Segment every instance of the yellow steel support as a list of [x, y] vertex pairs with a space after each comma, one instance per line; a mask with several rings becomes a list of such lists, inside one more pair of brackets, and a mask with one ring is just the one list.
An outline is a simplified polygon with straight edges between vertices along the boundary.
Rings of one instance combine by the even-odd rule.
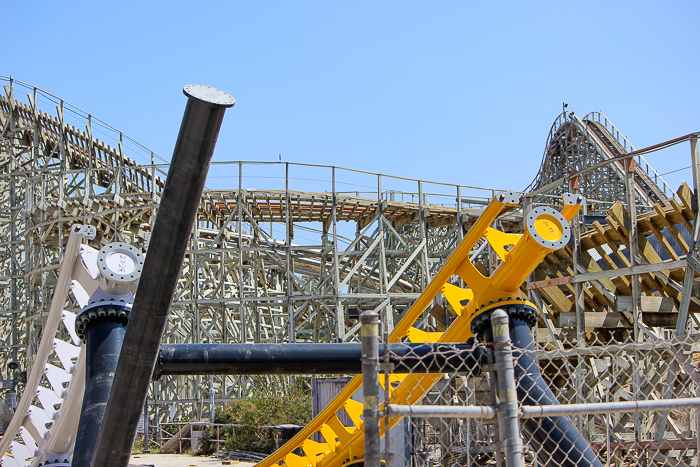
[[[568, 241], [570, 234], [569, 222], [583, 204], [583, 197], [569, 194], [564, 196], [564, 208], [561, 213], [549, 207], [538, 207], [531, 211], [525, 220], [525, 233], [521, 235], [505, 234], [489, 227], [502, 212], [518, 205], [520, 200], [514, 192], [502, 192], [495, 197], [460, 244], [389, 336], [389, 342], [398, 342], [410, 335], [413, 342], [423, 336], [427, 340], [435, 339], [435, 333], [424, 333], [412, 329], [413, 324], [440, 292], [459, 316], [446, 331], [439, 336], [437, 342], [463, 342], [472, 336], [470, 325], [473, 318], [486, 308], [499, 304], [527, 303], [518, 290], [521, 285], [549, 252], [562, 248]], [[257, 467], [268, 467], [281, 462], [289, 466], [339, 467], [348, 460], [362, 457], [364, 448], [362, 422], [359, 418], [358, 403], [350, 399], [362, 384], [362, 376], [356, 376], [320, 414], [283, 447], [258, 464]], [[391, 393], [391, 403], [410, 404], [418, 402], [443, 375], [437, 374], [412, 374], [405, 376]], [[468, 255], [480, 239], [486, 237], [502, 262], [489, 278], [481, 274], [471, 262]], [[351, 415], [355, 427], [343, 427], [336, 414], [343, 406]], [[455, 273], [464, 280], [470, 289], [462, 289], [449, 283]], [[315, 444], [307, 442], [319, 430], [327, 443]], [[291, 453], [298, 447], [306, 447], [307, 457], [296, 456]]]

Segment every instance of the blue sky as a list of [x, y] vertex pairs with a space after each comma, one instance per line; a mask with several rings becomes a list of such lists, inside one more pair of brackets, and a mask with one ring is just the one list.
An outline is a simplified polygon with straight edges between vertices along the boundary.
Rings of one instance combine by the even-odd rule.
[[[234, 95], [238, 104], [227, 112], [214, 160], [278, 161], [323, 164], [450, 183], [519, 190], [525, 188], [537, 173], [549, 129], [565, 103], [580, 117], [593, 110], [604, 112], [638, 149], [700, 130], [699, 53], [700, 49], [699, 2], [400, 2], [396, 1], [250, 2], [0, 2], [1, 30], [0, 74], [35, 85], [100, 118], [169, 160], [186, 100], [180, 90], [188, 83], [207, 84]], [[646, 158], [661, 173], [689, 166], [688, 143]], [[672, 185], [692, 180], [689, 169], [667, 176]]]

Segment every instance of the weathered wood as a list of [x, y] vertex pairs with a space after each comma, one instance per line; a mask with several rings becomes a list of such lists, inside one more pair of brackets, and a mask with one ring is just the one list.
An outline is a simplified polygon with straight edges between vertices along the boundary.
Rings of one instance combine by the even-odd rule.
[[555, 337], [561, 341], [566, 341], [573, 342], [576, 337], [576, 333], [574, 329], [553, 328], [555, 334], [554, 338], [547, 328], [537, 328], [537, 342], [542, 344], [547, 343], [555, 343]]
[[[627, 319], [623, 313], [617, 312], [609, 312], [605, 313], [597, 312], [586, 312], [584, 316], [586, 328], [632, 328], [632, 323]], [[677, 313], [669, 312], [642, 312], [642, 322], [648, 326], [653, 327], [669, 327], [674, 326], [677, 319]], [[575, 313], [571, 312], [559, 313], [558, 326], [563, 328], [568, 327], [574, 327], [576, 323]]]
[[[569, 311], [572, 306], [572, 302], [563, 291], [556, 287], [549, 287], [547, 288], [541, 288], [540, 292], [543, 298], [549, 302], [557, 311]], [[544, 273], [541, 269], [535, 270], [535, 278], [539, 279], [547, 276]], [[531, 289], [535, 291], [535, 288]]]
[[[641, 312], [670, 312], [677, 313], [678, 311], [675, 300], [670, 297], [654, 297], [642, 296], [640, 299]], [[616, 305], [616, 311], [620, 312], [625, 311], [630, 311], [632, 308], [632, 302], [633, 298], [630, 296], [617, 296]]]
[[[681, 450], [696, 449], [697, 445], [697, 439], [678, 439], [676, 440], [665, 440], [660, 442], [650, 441], [642, 441], [638, 442], [634, 441], [612, 442], [610, 444], [610, 449], [613, 450], [647, 450], [646, 449], [654, 451], [661, 450]], [[596, 451], [603, 451], [607, 449], [607, 442], [595, 442], [590, 444], [591, 448]]]
[[642, 265], [605, 271], [583, 274], [561, 278], [542, 280], [530, 283], [526, 286], [530, 290], [556, 286], [562, 284], [566, 284], [611, 278], [626, 276], [634, 274], [642, 274], [663, 271], [668, 271], [685, 267], [685, 259], [679, 261]]

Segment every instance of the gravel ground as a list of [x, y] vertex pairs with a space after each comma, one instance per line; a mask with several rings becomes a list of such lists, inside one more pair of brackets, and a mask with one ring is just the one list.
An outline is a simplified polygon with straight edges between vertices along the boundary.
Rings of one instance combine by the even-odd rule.
[[[234, 465], [240, 467], [249, 467], [255, 465], [254, 463], [242, 462], [232, 460], [226, 461], [221, 459], [205, 456], [193, 456], [173, 454], [137, 454], [131, 456], [130, 462], [129, 466], [180, 467], [206, 467], [211, 466]], [[230, 462], [230, 464], [223, 464], [223, 462]]]

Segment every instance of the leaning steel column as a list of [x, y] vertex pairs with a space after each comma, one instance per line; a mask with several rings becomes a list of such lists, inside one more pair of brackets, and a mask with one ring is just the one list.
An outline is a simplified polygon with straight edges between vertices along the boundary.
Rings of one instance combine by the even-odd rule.
[[225, 110], [234, 105], [235, 100], [226, 93], [206, 86], [188, 85], [183, 90], [188, 99], [163, 192], [146, 257], [139, 286], [119, 359], [92, 463], [93, 467], [126, 467], [128, 462], [167, 320], [169, 309], [178, 279], [188, 240], [194, 221]]
[[379, 365], [378, 339], [379, 325], [379, 317], [377, 312], [367, 311], [360, 315], [361, 326], [362, 358], [364, 421], [364, 467], [380, 467], [380, 426], [378, 413], [379, 387], [378, 375]]
[[491, 314], [491, 322], [493, 337], [495, 369], [496, 368], [499, 400], [498, 409], [498, 423], [501, 430], [500, 439], [505, 452], [506, 467], [523, 467], [523, 443], [519, 428], [518, 405], [512, 348], [509, 329], [509, 317], [505, 311], [498, 309]]

